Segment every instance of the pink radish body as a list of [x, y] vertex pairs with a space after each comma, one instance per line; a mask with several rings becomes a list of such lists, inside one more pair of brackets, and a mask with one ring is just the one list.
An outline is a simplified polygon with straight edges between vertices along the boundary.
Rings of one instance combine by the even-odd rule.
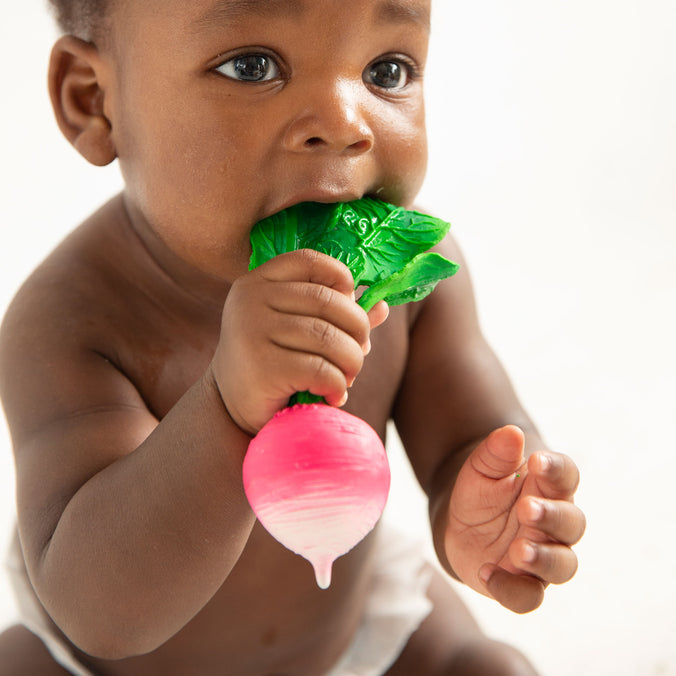
[[330, 585], [332, 565], [335, 559], [351, 549], [372, 530], [384, 509], [390, 485], [390, 472], [384, 447], [376, 432], [364, 421], [344, 411], [322, 404], [298, 404], [277, 413], [259, 432], [250, 444], [243, 464], [243, 477], [245, 492], [255, 514], [266, 530], [285, 546], [308, 560], [313, 565], [318, 585], [324, 589]]

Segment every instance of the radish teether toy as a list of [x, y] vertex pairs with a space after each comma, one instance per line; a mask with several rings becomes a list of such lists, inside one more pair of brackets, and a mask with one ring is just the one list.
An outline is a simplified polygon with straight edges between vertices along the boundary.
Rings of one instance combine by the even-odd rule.
[[[307, 559], [313, 565], [318, 586], [329, 587], [333, 561], [354, 547], [375, 526], [385, 505], [390, 483], [390, 474], [384, 447], [377, 433], [364, 421], [342, 410], [326, 405], [322, 398], [308, 393], [299, 393], [292, 398], [291, 405], [274, 416], [250, 443], [243, 465], [244, 488], [251, 507], [262, 525], [283, 545]], [[276, 255], [301, 248], [312, 248], [341, 260], [351, 270], [356, 286], [369, 286], [358, 302], [368, 312], [381, 298], [394, 305], [422, 299], [431, 292], [438, 281], [454, 274], [459, 266], [438, 254], [425, 252], [443, 238], [449, 227], [448, 223], [429, 216], [367, 198], [353, 202], [334, 204], [302, 203], [259, 222], [251, 232], [252, 252], [250, 270]]]
[[359, 418], [339, 409], [318, 403], [314, 404], [297, 404], [278, 413], [266, 424], [252, 441], [245, 459], [243, 474], [247, 496], [260, 522], [280, 542], [312, 563], [319, 587], [326, 588], [330, 585], [332, 563], [338, 556], [347, 552], [374, 527], [385, 505], [390, 485], [390, 475], [386, 455], [379, 437], [369, 425]]

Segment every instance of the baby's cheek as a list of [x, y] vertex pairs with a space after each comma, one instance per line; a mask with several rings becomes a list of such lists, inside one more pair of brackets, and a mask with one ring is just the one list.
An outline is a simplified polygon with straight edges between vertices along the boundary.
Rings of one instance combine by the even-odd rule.
[[409, 124], [408, 133], [397, 134], [395, 138], [385, 144], [380, 153], [380, 164], [385, 172], [384, 186], [382, 192], [376, 195], [378, 198], [411, 208], [423, 182], [427, 171], [428, 153], [424, 124], [419, 127]]

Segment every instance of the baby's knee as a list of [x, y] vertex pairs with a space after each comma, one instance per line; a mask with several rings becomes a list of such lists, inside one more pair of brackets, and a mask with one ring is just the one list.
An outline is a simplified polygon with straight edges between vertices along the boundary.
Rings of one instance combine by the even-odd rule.
[[537, 676], [537, 672], [524, 655], [512, 646], [486, 638], [481, 638], [467, 643], [456, 652], [451, 663], [445, 672], [443, 676], [485, 676], [489, 674], [493, 676]]

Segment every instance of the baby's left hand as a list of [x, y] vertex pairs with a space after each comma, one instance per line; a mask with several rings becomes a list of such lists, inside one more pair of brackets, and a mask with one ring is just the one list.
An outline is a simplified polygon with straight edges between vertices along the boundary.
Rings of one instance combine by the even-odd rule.
[[518, 427], [506, 426], [493, 432], [475, 448], [460, 470], [450, 500], [444, 539], [445, 554], [454, 571], [462, 581], [479, 592], [492, 597], [506, 607], [516, 612], [528, 612], [538, 607], [543, 599], [545, 587], [550, 583], [558, 584], [571, 580], [577, 569], [577, 558], [571, 547], [582, 537], [586, 524], [583, 512], [572, 502], [579, 480], [579, 471], [568, 456], [548, 451], [535, 452], [526, 463], [524, 455], [524, 435]]

